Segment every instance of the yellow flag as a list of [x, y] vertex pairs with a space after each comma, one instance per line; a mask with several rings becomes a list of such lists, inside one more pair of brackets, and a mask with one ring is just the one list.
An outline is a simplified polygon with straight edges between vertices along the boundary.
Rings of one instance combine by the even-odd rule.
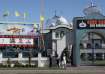
[[15, 15], [16, 17], [20, 16], [20, 13], [17, 11], [15, 11]]
[[40, 21], [44, 21], [44, 16], [40, 16]]

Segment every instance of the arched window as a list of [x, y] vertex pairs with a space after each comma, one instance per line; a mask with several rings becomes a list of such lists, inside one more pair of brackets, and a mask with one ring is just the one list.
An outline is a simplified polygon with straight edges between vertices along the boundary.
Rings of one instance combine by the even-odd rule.
[[87, 43], [87, 48], [91, 48], [92, 47], [90, 43]]
[[61, 39], [65, 34], [64, 31], [61, 31], [60, 34]]
[[56, 32], [55, 37], [58, 38], [59, 38], [59, 34], [60, 33]]
[[95, 43], [95, 48], [100, 48], [100, 44], [99, 43]]

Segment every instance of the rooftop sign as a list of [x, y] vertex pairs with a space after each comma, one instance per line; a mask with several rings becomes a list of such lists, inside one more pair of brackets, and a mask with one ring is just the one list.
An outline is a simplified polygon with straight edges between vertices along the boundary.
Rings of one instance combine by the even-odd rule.
[[84, 19], [82, 20], [77, 20], [77, 29], [105, 29], [105, 19]]

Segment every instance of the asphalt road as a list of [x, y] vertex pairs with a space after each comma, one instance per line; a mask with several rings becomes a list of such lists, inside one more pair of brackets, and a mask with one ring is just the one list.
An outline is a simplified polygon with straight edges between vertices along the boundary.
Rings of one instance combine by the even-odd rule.
[[62, 70], [58, 69], [53, 69], [55, 70], [51, 69], [42, 70], [34, 69], [0, 69], [0, 74], [105, 74], [105, 67], [104, 66], [100, 67], [95, 66], [97, 67], [86, 67], [82, 66], [84, 67], [72, 67], [65, 69], [60, 69]]

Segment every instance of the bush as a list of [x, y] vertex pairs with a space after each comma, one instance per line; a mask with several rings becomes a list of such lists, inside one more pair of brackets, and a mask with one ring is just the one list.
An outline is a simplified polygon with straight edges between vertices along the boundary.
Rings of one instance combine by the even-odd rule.
[[14, 66], [15, 67], [24, 67], [24, 65], [20, 64], [22, 63], [16, 62]]
[[7, 65], [0, 64], [0, 68], [7, 68], [9, 66]]
[[26, 64], [25, 67], [27, 68], [31, 68], [38, 67], [36, 65], [32, 65]]

